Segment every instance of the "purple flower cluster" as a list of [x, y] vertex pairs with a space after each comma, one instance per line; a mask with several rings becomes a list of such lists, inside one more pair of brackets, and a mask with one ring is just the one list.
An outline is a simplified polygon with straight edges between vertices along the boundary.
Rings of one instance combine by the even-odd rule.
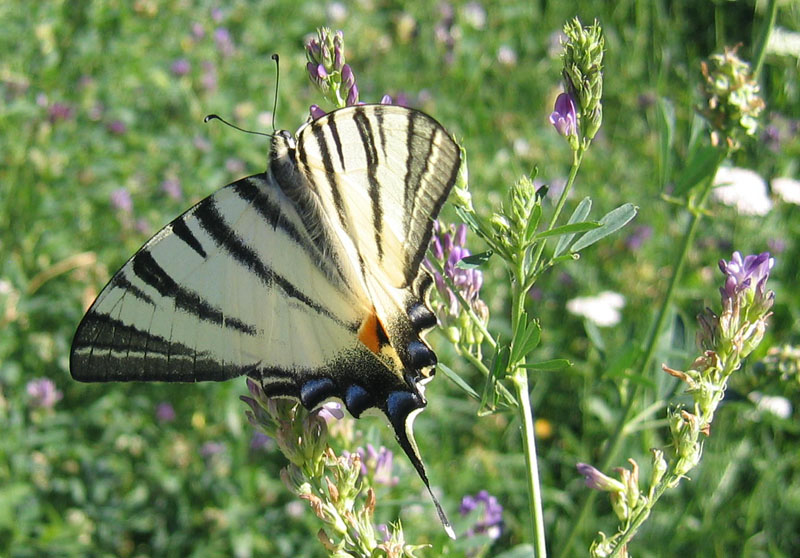
[[766, 286], [770, 271], [774, 265], [774, 260], [767, 251], [757, 255], [749, 255], [743, 258], [740, 252], [734, 252], [730, 261], [720, 260], [719, 267], [726, 276], [725, 284], [720, 289], [723, 299], [723, 304], [746, 291], [751, 291], [753, 297], [764, 298]]
[[366, 476], [369, 475], [375, 484], [390, 486], [396, 485], [399, 481], [398, 477], [392, 475], [393, 471], [393, 452], [382, 446], [377, 450], [369, 443], [366, 448], [358, 448], [357, 452], [361, 457], [361, 464], [362, 474]]
[[28, 382], [26, 386], [26, 390], [29, 397], [29, 402], [32, 408], [52, 409], [58, 401], [63, 398], [62, 392], [56, 389], [54, 382], [48, 378], [40, 378]]
[[472, 513], [481, 506], [484, 509], [478, 517], [477, 522], [464, 533], [467, 537], [479, 534], [488, 536], [492, 539], [497, 539], [501, 535], [503, 522], [502, 518], [503, 508], [498, 502], [495, 497], [490, 495], [486, 490], [482, 490], [474, 496], [469, 495], [463, 496], [459, 511], [462, 516], [466, 516]]
[[456, 296], [447, 285], [444, 276], [449, 278], [462, 296], [481, 316], [484, 312], [485, 304], [479, 299], [480, 289], [483, 283], [482, 272], [475, 268], [462, 268], [457, 265], [463, 258], [472, 255], [466, 245], [467, 226], [463, 224], [446, 228], [437, 220], [433, 226], [434, 233], [431, 246], [432, 256], [443, 263], [444, 277], [426, 258], [425, 266], [433, 275], [436, 287], [447, 306], [447, 313], [452, 317], [458, 317], [460, 313], [458, 300]]

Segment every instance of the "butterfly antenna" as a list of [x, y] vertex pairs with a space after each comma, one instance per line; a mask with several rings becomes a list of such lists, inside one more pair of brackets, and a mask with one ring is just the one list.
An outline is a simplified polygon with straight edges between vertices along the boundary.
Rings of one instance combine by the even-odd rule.
[[207, 123], [212, 120], [219, 120], [226, 125], [242, 132], [256, 135], [260, 135], [268, 137], [273, 137], [273, 134], [260, 132], [244, 129], [233, 124], [227, 121], [221, 117], [215, 114], [209, 114], [204, 118], [204, 122]]
[[275, 117], [277, 109], [279, 86], [280, 73], [279, 68], [279, 57], [277, 53], [273, 53], [271, 57], [275, 62], [276, 68], [276, 81], [275, 88], [274, 101], [272, 115], [272, 121], [273, 133], [276, 129], [275, 124]]

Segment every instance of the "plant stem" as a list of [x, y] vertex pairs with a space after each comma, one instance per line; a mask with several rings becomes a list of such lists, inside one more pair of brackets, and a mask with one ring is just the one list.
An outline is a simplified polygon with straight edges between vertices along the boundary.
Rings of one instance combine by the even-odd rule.
[[767, 17], [764, 23], [753, 58], [753, 78], [758, 79], [763, 63], [765, 57], [767, 44], [768, 44], [770, 35], [775, 25], [777, 10], [777, 0], [770, 0], [767, 10]]
[[534, 423], [530, 402], [527, 374], [527, 370], [523, 368], [517, 368], [512, 377], [512, 381], [516, 389], [523, 430], [523, 440], [526, 463], [530, 513], [532, 521], [532, 531], [534, 547], [534, 556], [538, 558], [546, 558], [547, 554], [542, 506], [541, 490], [538, 469], [538, 463], [535, 440]]
[[[685, 264], [690, 249], [694, 242], [703, 213], [703, 208], [712, 188], [714, 174], [707, 181], [695, 205], [688, 208], [691, 214], [690, 222], [684, 236], [677, 262], [666, 293], [654, 325], [650, 331], [640, 363], [636, 370], [636, 375], [643, 376], [651, 364], [654, 357], [658, 339], [665, 324], [667, 315], [673, 301], [676, 288], [682, 277]], [[602, 471], [608, 469], [617, 456], [628, 431], [627, 426], [631, 419], [638, 398], [639, 384], [635, 384], [629, 396], [626, 407], [616, 427], [598, 468]], [[577, 518], [573, 524], [565, 543], [560, 552], [559, 557], [567, 556], [579, 528], [585, 519], [596, 497], [597, 491], [590, 491], [584, 500]]]
[[[553, 229], [562, 210], [580, 167], [584, 151], [583, 147], [573, 153], [573, 161], [566, 184], [560, 196], [548, 226], [547, 230]], [[540, 261], [546, 242], [546, 238], [539, 241], [537, 248], [530, 267], [531, 272], [530, 274], [531, 280], [540, 273], [539, 266]], [[526, 283], [527, 287], [531, 286]]]

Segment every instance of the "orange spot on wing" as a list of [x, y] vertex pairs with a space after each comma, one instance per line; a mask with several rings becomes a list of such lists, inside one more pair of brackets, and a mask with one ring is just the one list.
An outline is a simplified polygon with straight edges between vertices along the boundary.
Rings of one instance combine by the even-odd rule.
[[374, 311], [364, 319], [358, 333], [358, 338], [369, 350], [376, 354], [380, 354], [381, 340], [388, 338], [382, 324]]

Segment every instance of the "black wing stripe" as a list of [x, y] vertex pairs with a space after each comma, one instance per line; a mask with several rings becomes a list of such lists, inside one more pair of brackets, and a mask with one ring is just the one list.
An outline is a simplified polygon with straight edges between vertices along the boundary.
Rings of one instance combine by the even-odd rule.
[[[405, 211], [403, 229], [406, 235], [409, 229], [409, 225], [412, 215], [409, 209], [410, 202], [419, 183], [419, 179], [412, 180], [414, 173], [414, 140], [416, 132], [415, 127], [417, 117], [416, 113], [409, 113], [408, 124], [406, 139], [406, 148], [407, 152], [406, 167], [406, 175], [404, 181], [405, 188], [404, 195], [404, 203]], [[412, 190], [412, 184], [417, 184]]]
[[132, 295], [136, 298], [146, 303], [155, 306], [155, 301], [137, 286], [130, 282], [128, 278], [121, 272], [118, 272], [111, 280], [110, 284], [117, 288], [121, 289]]
[[[322, 158], [327, 180], [329, 186], [340, 223], [344, 230], [349, 233], [344, 204], [336, 182], [336, 174], [326, 140], [324, 136], [324, 129], [317, 121], [310, 124], [313, 133], [312, 136], [317, 143]], [[299, 147], [301, 160], [307, 173], [307, 179], [309, 183], [314, 184], [313, 176], [308, 165], [306, 151]], [[325, 121], [332, 121], [334, 117], [330, 117]]]
[[182, 216], [174, 221], [171, 225], [172, 232], [183, 241], [199, 255], [205, 259], [207, 254], [200, 242], [190, 229]]
[[366, 158], [369, 184], [369, 195], [372, 207], [374, 236], [379, 261], [383, 261], [383, 244], [382, 240], [383, 230], [383, 211], [380, 193], [380, 185], [377, 179], [378, 161], [378, 154], [375, 145], [374, 136], [369, 119], [365, 114], [363, 109], [356, 109], [353, 117], [364, 148]]
[[352, 325], [342, 321], [329, 310], [316, 303], [309, 298], [285, 278], [267, 266], [259, 257], [254, 250], [243, 241], [230, 226], [226, 224], [224, 218], [217, 208], [213, 198], [207, 198], [197, 206], [195, 214], [201, 227], [208, 233], [219, 247], [225, 250], [238, 262], [255, 275], [267, 286], [276, 285], [288, 296], [300, 302], [318, 314], [325, 316], [341, 326], [352, 330]]
[[347, 294], [347, 280], [339, 262], [332, 257], [326, 248], [327, 234], [317, 234], [316, 243], [309, 238], [316, 231], [308, 230], [310, 225], [306, 226], [308, 236], [302, 234], [297, 228], [283, 213], [279, 204], [273, 200], [267, 192], [261, 189], [255, 181], [245, 179], [233, 184], [234, 190], [239, 197], [256, 209], [260, 216], [275, 229], [280, 229], [297, 245], [308, 255], [310, 260], [325, 270], [325, 275], [331, 279], [335, 278], [339, 280], [332, 283], [342, 292]]
[[345, 164], [342, 142], [338, 132], [338, 129], [335, 118], [329, 118], [329, 124], [332, 136], [337, 152], [339, 159], [340, 165], [344, 170]]
[[132, 261], [132, 268], [134, 273], [139, 279], [159, 292], [162, 296], [174, 299], [176, 307], [183, 309], [201, 319], [207, 321], [251, 335], [257, 335], [258, 331], [255, 326], [247, 324], [236, 318], [228, 316], [218, 309], [212, 306], [198, 294], [177, 284], [159, 264], [148, 249], [142, 249], [134, 257]]
[[381, 148], [384, 160], [387, 159], [386, 140], [384, 125], [384, 109], [380, 106], [376, 106], [374, 112], [377, 122], [377, 126], [379, 133]]

